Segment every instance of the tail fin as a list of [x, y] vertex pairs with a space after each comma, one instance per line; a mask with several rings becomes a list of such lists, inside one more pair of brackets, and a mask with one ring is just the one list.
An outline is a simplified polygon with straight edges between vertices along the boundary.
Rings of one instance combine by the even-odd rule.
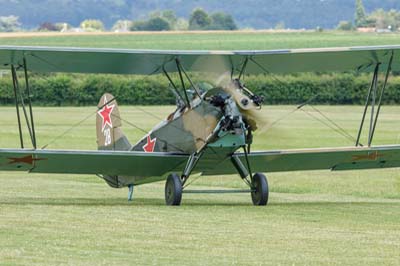
[[118, 107], [116, 100], [111, 94], [105, 93], [101, 98], [98, 104], [98, 110], [96, 118], [96, 122], [97, 144], [99, 150], [130, 150], [132, 146], [126, 137], [123, 133], [121, 128], [122, 124]]

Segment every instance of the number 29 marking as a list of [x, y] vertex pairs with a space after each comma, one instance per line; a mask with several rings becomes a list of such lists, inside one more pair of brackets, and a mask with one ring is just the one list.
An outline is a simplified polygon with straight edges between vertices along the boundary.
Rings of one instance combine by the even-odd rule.
[[105, 141], [105, 146], [107, 146], [111, 144], [111, 132], [110, 128], [106, 128], [103, 133], [104, 133]]

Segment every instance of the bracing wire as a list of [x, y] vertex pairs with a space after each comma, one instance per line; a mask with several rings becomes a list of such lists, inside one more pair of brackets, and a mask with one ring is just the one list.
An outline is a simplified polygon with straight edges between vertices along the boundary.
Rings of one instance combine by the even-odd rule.
[[[335, 122], [318, 109], [310, 104], [318, 95], [319, 94], [315, 94], [315, 95], [302, 104], [299, 105], [294, 109], [288, 113], [279, 118], [270, 124], [266, 130], [269, 130], [281, 121], [285, 119], [290, 115], [297, 111], [297, 110], [301, 110], [314, 119], [320, 122], [334, 131], [351, 141], [357, 140], [342, 127]], [[250, 60], [266, 73], [268, 74], [276, 81], [281, 85], [284, 85], [284, 83], [267, 69], [252, 58], [250, 58]], [[308, 105], [321, 116], [329, 122], [333, 125], [330, 125], [321, 119], [304, 110], [303, 107], [306, 105]]]
[[328, 121], [332, 124], [341, 132], [342, 132], [342, 135], [347, 137], [348, 139], [352, 141], [356, 141], [356, 138], [353, 136], [342, 127], [339, 125], [334, 121], [327, 116], [321, 111], [314, 106], [310, 105], [309, 106], [313, 109]]
[[354, 141], [354, 137], [353, 137], [349, 134], [347, 132], [345, 133], [338, 128], [335, 127], [335, 123], [334, 125], [332, 125], [322, 119], [307, 111], [308, 110], [301, 109], [301, 111], [302, 111], [309, 116], [327, 127], [331, 129], [335, 132], [347, 139], [351, 141]]
[[116, 99], [114, 98], [102, 105], [103, 106], [98, 107], [96, 111], [91, 113], [87, 116], [67, 129], [59, 135], [58, 135], [52, 139], [48, 143], [41, 147], [41, 149], [45, 149], [46, 148], [51, 144], [55, 143], [58, 140], [63, 137], [67, 134], [74, 129], [79, 126], [90, 118], [106, 105], [110, 103]]
[[95, 114], [98, 112], [96, 111], [91, 113], [87, 116], [63, 132], [59, 135], [55, 137], [50, 141], [48, 143], [41, 147], [41, 149], [45, 149], [46, 148], [50, 145], [54, 143], [58, 140], [63, 137], [71, 131], [86, 121]]

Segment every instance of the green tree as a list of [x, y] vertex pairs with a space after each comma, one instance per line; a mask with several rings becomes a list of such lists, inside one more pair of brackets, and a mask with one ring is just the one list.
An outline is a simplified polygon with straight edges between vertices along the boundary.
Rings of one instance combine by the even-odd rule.
[[11, 15], [12, 16], [0, 16], [0, 32], [11, 32], [19, 30], [19, 28], [21, 24], [19, 21], [19, 17]]
[[372, 12], [367, 18], [367, 24], [368, 24], [377, 28], [378, 29], [388, 29], [394, 31], [398, 30], [400, 26], [400, 12], [397, 11], [393, 9], [387, 12], [385, 10], [381, 9], [377, 9]]
[[371, 23], [371, 26], [373, 26], [379, 29], [383, 29], [387, 27], [387, 23], [386, 12], [382, 9], [376, 9], [378, 10], [374, 10], [369, 16], [368, 19]]
[[161, 16], [159, 16], [169, 22], [171, 28], [174, 29], [178, 20], [178, 19], [174, 11], [172, 10], [165, 10], [161, 12]]
[[57, 25], [50, 22], [45, 22], [43, 23], [39, 26], [38, 31], [60, 31], [61, 29], [57, 27]]
[[59, 31], [64, 32], [69, 30], [73, 27], [69, 24], [64, 22], [58, 22], [60, 23], [56, 23], [55, 25]]
[[160, 17], [155, 17], [157, 18], [152, 18], [147, 21], [147, 30], [152, 31], [167, 31], [171, 29], [169, 22], [165, 19]]
[[218, 13], [213, 13], [211, 16], [211, 24], [208, 28], [208, 29], [217, 30], [236, 30], [237, 28], [237, 26], [232, 16], [223, 12], [216, 12]]
[[355, 13], [355, 23], [356, 27], [365, 27], [366, 25], [366, 14], [364, 6], [362, 2], [362, 0], [356, 0], [355, 7], [356, 8]]
[[177, 30], [181, 31], [188, 30], [189, 26], [189, 22], [185, 19], [183, 18], [179, 18], [176, 23], [174, 30]]
[[80, 28], [86, 31], [103, 31], [104, 29], [104, 25], [102, 22], [102, 21], [94, 19], [88, 19], [83, 21], [82, 21], [80, 25]]
[[337, 27], [338, 30], [346, 31], [350, 31], [354, 29], [353, 25], [351, 21], [340, 21]]
[[400, 11], [394, 10], [396, 9], [392, 9], [388, 11], [388, 16], [390, 20], [389, 23], [390, 23], [389, 26], [390, 26], [392, 31], [398, 31], [400, 28]]
[[197, 8], [195, 9], [194, 9], [190, 16], [189, 23], [189, 29], [192, 30], [203, 30], [208, 28], [211, 24], [211, 19], [207, 13], [202, 9], [201, 8]]
[[178, 21], [178, 19], [174, 11], [172, 10], [165, 10], [161, 11], [156, 11], [149, 14], [150, 19], [159, 18], [161, 18], [165, 20], [169, 23], [170, 29], [175, 29]]
[[132, 24], [132, 21], [128, 20], [119, 20], [115, 22], [112, 28], [113, 31], [118, 32], [123, 32], [127, 31], [131, 28]]
[[145, 30], [147, 21], [141, 20], [137, 21], [133, 21], [130, 27], [130, 31], [143, 31]]
[[153, 17], [148, 20], [144, 21], [135, 21], [132, 25], [130, 29], [130, 30], [135, 31], [167, 31], [171, 29], [170, 25], [166, 19], [159, 17]]

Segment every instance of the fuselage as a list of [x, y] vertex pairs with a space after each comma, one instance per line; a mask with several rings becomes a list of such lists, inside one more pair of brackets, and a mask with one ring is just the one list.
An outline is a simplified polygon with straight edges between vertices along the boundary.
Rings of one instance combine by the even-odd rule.
[[[156, 152], [173, 152], [190, 154], [200, 150], [206, 145], [209, 145], [221, 138], [228, 133], [233, 133], [234, 135], [245, 136], [248, 129], [255, 130], [255, 123], [246, 111], [252, 111], [258, 107], [245, 95], [236, 88], [234, 82], [223, 88], [215, 88], [193, 98], [189, 106], [179, 107], [164, 120], [156, 126], [131, 149], [135, 151]], [[239, 143], [232, 142], [232, 147], [237, 147]]]
[[[138, 142], [128, 150], [151, 153], [154, 152], [161, 152], [185, 154], [189, 155], [201, 152], [204, 160], [212, 160], [218, 163], [223, 161], [241, 147], [245, 146], [249, 142], [248, 133], [255, 129], [255, 123], [248, 113], [258, 107], [250, 98], [239, 90], [236, 83], [229, 83], [230, 87], [226, 87], [214, 88], [200, 95], [196, 95], [188, 104], [178, 107]], [[131, 176], [133, 177], [107, 177], [115, 187], [119, 187], [131, 184], [147, 183], [147, 181], [161, 180], [165, 177], [148, 177], [144, 178]], [[121, 137], [119, 141], [114, 143], [121, 143], [125, 139]], [[201, 172], [201, 169], [195, 169], [195, 172]]]

